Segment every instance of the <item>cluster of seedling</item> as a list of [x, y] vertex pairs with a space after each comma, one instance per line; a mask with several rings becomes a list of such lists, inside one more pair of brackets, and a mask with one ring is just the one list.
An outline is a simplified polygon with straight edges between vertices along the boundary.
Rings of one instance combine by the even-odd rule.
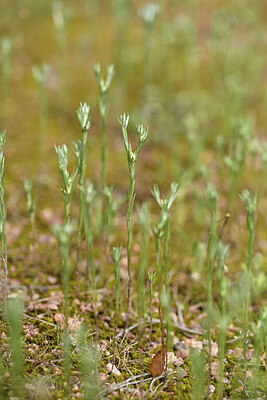
[[[129, 116], [123, 113], [118, 120], [126, 153], [129, 176], [129, 183], [126, 218], [127, 234], [126, 248], [116, 242], [115, 220], [117, 211], [124, 200], [115, 195], [114, 186], [107, 186], [107, 121], [109, 113], [109, 94], [115, 71], [113, 65], [107, 65], [105, 78], [98, 63], [93, 68], [99, 91], [99, 111], [102, 125], [100, 182], [95, 184], [86, 180], [86, 170], [88, 138], [91, 123], [90, 108], [87, 103], [81, 103], [77, 111], [77, 117], [81, 130], [81, 138], [72, 144], [76, 163], [73, 171], [69, 171], [69, 148], [64, 144], [55, 146], [60, 174], [64, 208], [64, 222], [53, 226], [52, 231], [58, 242], [61, 264], [62, 309], [64, 318], [60, 338], [63, 352], [62, 363], [64, 397], [70, 398], [72, 390], [73, 349], [75, 349], [84, 399], [102, 398], [105, 393], [99, 382], [98, 375], [100, 362], [99, 343], [102, 328], [98, 313], [99, 274], [103, 273], [103, 266], [98, 272], [95, 254], [103, 252], [101, 262], [106, 263], [109, 255], [114, 265], [114, 329], [110, 337], [112, 344], [112, 368], [120, 367], [120, 338], [126, 343], [131, 321], [136, 323], [140, 359], [142, 363], [143, 351], [154, 352], [156, 341], [161, 351], [160, 372], [163, 379], [168, 379], [168, 352], [172, 351], [175, 322], [172, 316], [174, 306], [173, 269], [171, 249], [171, 234], [176, 228], [177, 221], [171, 217], [171, 208], [178, 194], [178, 184], [174, 181], [166, 198], [161, 194], [158, 186], [154, 185], [151, 192], [161, 214], [155, 218], [151, 215], [152, 204], [147, 202], [135, 207], [136, 164], [144, 144], [149, 139], [149, 130], [142, 125], [137, 125], [138, 145], [134, 151], [129, 134]], [[192, 399], [209, 398], [212, 375], [213, 346], [215, 340], [218, 345], [218, 366], [216, 398], [223, 400], [225, 393], [224, 381], [228, 326], [234, 321], [238, 320], [240, 335], [234, 339], [243, 349], [240, 372], [240, 381], [244, 398], [255, 398], [262, 395], [262, 375], [261, 356], [267, 349], [267, 307], [260, 311], [257, 322], [253, 322], [251, 310], [256, 284], [253, 268], [254, 244], [257, 216], [257, 203], [266, 188], [267, 164], [267, 145], [253, 136], [253, 125], [251, 119], [229, 118], [230, 112], [225, 103], [226, 114], [230, 121], [231, 143], [229, 149], [223, 136], [218, 136], [215, 143], [218, 180], [222, 183], [226, 171], [229, 177], [228, 208], [231, 214], [242, 188], [242, 180], [248, 158], [254, 173], [260, 158], [262, 171], [262, 180], [258, 184], [258, 196], [247, 189], [239, 196], [244, 205], [248, 236], [246, 265], [238, 283], [232, 284], [226, 272], [226, 259], [232, 250], [230, 244], [224, 242], [224, 230], [230, 218], [230, 213], [220, 219], [218, 208], [219, 191], [210, 181], [209, 171], [200, 161], [205, 142], [197, 136], [201, 126], [193, 115], [188, 115], [183, 127], [189, 147], [190, 170], [186, 178], [190, 181], [198, 173], [206, 184], [203, 199], [192, 189], [193, 194], [199, 201], [199, 209], [204, 205], [208, 220], [207, 247], [197, 244], [195, 254], [196, 264], [200, 267], [205, 266], [205, 312], [202, 333], [205, 338], [201, 352], [190, 349], [190, 372], [193, 376]], [[0, 136], [0, 265], [3, 321], [7, 327], [9, 358], [7, 363], [0, 350], [0, 399], [5, 398], [7, 391], [6, 380], [13, 396], [21, 400], [27, 398], [24, 349], [21, 330], [24, 308], [22, 299], [18, 296], [14, 298], [8, 290], [8, 269], [4, 178], [5, 166], [4, 147], [7, 135], [4, 131]], [[92, 304], [94, 327], [90, 341], [86, 324], [80, 326], [73, 340], [70, 328], [70, 293], [72, 280], [79, 291], [82, 279], [86, 280], [88, 299]], [[190, 17], [178, 17], [174, 27], [165, 26], [166, 43], [172, 43], [174, 32], [179, 32], [180, 47], [185, 58], [184, 66], [192, 79], [197, 64], [195, 32]], [[149, 3], [139, 8], [139, 15], [144, 23], [144, 94], [149, 93], [152, 77], [152, 52], [155, 24], [160, 8], [158, 4]], [[47, 64], [32, 67], [33, 77], [39, 87], [40, 116], [39, 127], [39, 152], [41, 163], [44, 158], [47, 129], [47, 84], [51, 67]], [[61, 94], [65, 97], [66, 73], [66, 18], [62, 2], [54, 1], [52, 11], [59, 57], [58, 61], [61, 80]], [[3, 101], [6, 105], [9, 93], [11, 42], [4, 38], [0, 47], [2, 65]], [[36, 238], [36, 200], [33, 189], [35, 182], [25, 179], [23, 184], [30, 221], [32, 243]], [[213, 54], [218, 54], [219, 37], [224, 37], [224, 44], [228, 47], [233, 25], [225, 26], [225, 19], [214, 18], [214, 42], [210, 44]], [[118, 21], [119, 34], [124, 36], [132, 4], [124, 0], [113, 0], [114, 15]], [[121, 260], [125, 249], [128, 279], [126, 300], [121, 291]], [[138, 235], [134, 236], [139, 227], [140, 232], [138, 271], [133, 271], [133, 245]], [[71, 210], [76, 189], [79, 194], [79, 210], [77, 222]], [[253, 365], [248, 365], [247, 353], [252, 336], [254, 343]], [[154, 235], [155, 257], [148, 251], [150, 243], [150, 233]], [[135, 282], [137, 286], [137, 313], [133, 311]], [[84, 245], [86, 245], [86, 268], [81, 270]], [[76, 261], [71, 256], [71, 243], [76, 242]], [[123, 39], [117, 60], [123, 62]], [[157, 297], [157, 315], [152, 303]], [[153, 331], [153, 323], [159, 324], [160, 329]], [[96, 252], [94, 247], [97, 242], [102, 247]], [[136, 213], [140, 225], [134, 225]], [[252, 373], [252, 379], [248, 380], [248, 371]]]
[[[69, 301], [70, 281], [72, 270], [70, 259], [70, 236], [77, 230], [77, 257], [76, 270], [79, 271], [79, 252], [84, 232], [87, 248], [87, 267], [85, 272], [93, 304], [96, 334], [94, 342], [87, 348], [85, 337], [86, 333], [84, 325], [78, 332], [78, 337], [81, 373], [85, 398], [99, 397], [99, 390], [97, 382], [97, 354], [96, 345], [100, 327], [98, 326], [96, 272], [93, 256], [93, 219], [92, 207], [98, 194], [92, 183], [85, 181], [86, 171], [86, 157], [87, 137], [90, 126], [90, 107], [83, 102], [76, 113], [82, 130], [82, 138], [73, 143], [73, 150], [77, 160], [77, 166], [71, 174], [68, 169], [68, 149], [66, 145], [55, 146], [58, 159], [58, 166], [61, 177], [61, 187], [64, 203], [64, 224], [53, 226], [53, 232], [58, 241], [62, 263], [62, 283], [64, 324], [63, 347], [63, 363], [65, 396], [69, 396], [71, 389], [71, 343], [69, 327]], [[169, 267], [170, 261], [170, 209], [178, 193], [178, 183], [172, 183], [168, 197], [161, 197], [158, 185], [153, 185], [152, 194], [160, 208], [160, 219], [152, 228], [155, 239], [156, 253], [156, 270], [147, 274], [148, 258], [147, 252], [150, 220], [149, 203], [145, 203], [137, 209], [141, 230], [140, 253], [140, 263], [137, 276], [138, 284], [138, 328], [140, 345], [142, 345], [147, 321], [149, 325], [149, 346], [152, 340], [152, 301], [154, 293], [154, 279], [157, 279], [159, 300], [158, 309], [161, 331], [162, 372], [167, 371], [167, 355], [172, 346], [173, 321], [171, 316], [172, 300], [171, 284], [172, 272]], [[222, 231], [218, 234], [217, 211], [218, 193], [213, 185], [208, 184], [205, 191], [204, 199], [209, 217], [209, 230], [206, 265], [206, 281], [207, 317], [205, 323], [208, 349], [207, 354], [192, 352], [192, 370], [196, 375], [193, 385], [193, 398], [203, 398], [212, 376], [204, 367], [206, 361], [210, 367], [212, 358], [211, 351], [213, 340], [212, 330], [215, 322], [215, 315], [218, 311], [219, 375], [218, 398], [223, 398], [224, 359], [226, 346], [227, 327], [230, 322], [231, 314], [228, 308], [229, 284], [224, 273], [224, 266], [229, 247], [221, 242]], [[1, 274], [1, 282], [5, 299], [5, 313], [10, 329], [10, 348], [12, 352], [11, 385], [14, 395], [21, 399], [25, 398], [25, 390], [23, 380], [23, 350], [21, 346], [20, 322], [23, 305], [20, 299], [7, 299], [7, 252], [5, 222], [6, 218], [3, 183], [4, 169], [4, 157], [3, 153], [6, 136], [5, 131], [1, 136], [1, 170], [1, 259], [2, 263]], [[127, 252], [128, 286], [126, 316], [123, 333], [127, 334], [131, 311], [132, 272], [133, 214], [135, 198], [135, 166], [141, 150], [149, 135], [148, 130], [141, 125], [137, 125], [138, 139], [137, 151], [133, 150], [128, 134], [129, 117], [124, 114], [119, 118], [129, 169], [129, 185], [127, 219]], [[247, 227], [249, 236], [247, 252], [247, 262], [243, 282], [244, 286], [242, 296], [244, 318], [242, 331], [244, 355], [243, 381], [245, 393], [248, 393], [247, 382], [247, 365], [246, 356], [249, 327], [249, 307], [251, 303], [253, 274], [252, 267], [254, 235], [255, 235], [257, 198], [245, 189], [241, 197], [247, 216]], [[100, 88], [100, 110], [103, 122], [101, 192], [102, 200], [106, 199], [104, 217], [101, 221], [107, 240], [105, 249], [109, 249], [109, 234], [116, 210], [116, 203], [112, 199], [113, 188], [106, 187], [106, 128], [107, 106], [105, 84], [100, 75], [100, 69], [98, 65], [95, 69]], [[114, 264], [115, 290], [115, 302], [113, 349], [113, 364], [115, 368], [117, 357], [117, 338], [120, 304], [120, 264], [122, 247], [112, 247], [110, 254]], [[263, 310], [262, 317], [253, 328], [256, 340], [257, 363], [253, 371], [255, 378], [253, 390], [257, 391], [260, 367], [259, 360], [261, 353], [265, 347], [266, 314]], [[34, 231], [36, 203], [32, 192], [32, 182], [25, 179], [23, 183], [32, 229]], [[71, 203], [77, 180], [80, 193], [79, 202], [79, 215], [76, 229], [71, 217]], [[149, 284], [149, 298], [148, 313], [146, 313], [146, 285], [147, 275]], [[218, 303], [214, 299], [214, 279], [217, 281]], [[110, 66], [108, 76], [112, 79], [114, 69]], [[77, 285], [81, 277], [77, 272]], [[196, 372], [203, 368], [202, 375]], [[166, 325], [166, 343], [165, 340], [165, 323]], [[1, 363], [2, 373], [5, 372]]]

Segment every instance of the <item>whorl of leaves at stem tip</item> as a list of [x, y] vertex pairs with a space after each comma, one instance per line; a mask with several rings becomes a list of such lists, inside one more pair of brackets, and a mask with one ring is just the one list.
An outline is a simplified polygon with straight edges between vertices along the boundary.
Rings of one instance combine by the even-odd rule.
[[62, 146], [58, 145], [59, 146], [55, 145], [54, 148], [55, 146], [55, 150], [58, 156], [58, 166], [61, 171], [66, 170], [68, 166], [68, 149], [66, 145], [64, 143]]
[[217, 204], [218, 198], [218, 193], [216, 189], [213, 184], [209, 183], [208, 182], [204, 195], [204, 199], [207, 207], [210, 213], [211, 214], [215, 212]]
[[118, 265], [121, 259], [121, 257], [122, 245], [119, 247], [113, 247], [110, 254], [111, 254], [111, 257], [115, 265]]
[[76, 158], [77, 158], [79, 172], [81, 170], [82, 164], [82, 159], [81, 154], [82, 156], [82, 150], [83, 146], [82, 141], [81, 139], [78, 139], [77, 142], [73, 142], [73, 151]]
[[252, 118], [247, 118], [245, 119], [234, 119], [232, 122], [232, 127], [233, 135], [238, 139], [240, 139], [247, 144], [252, 135], [254, 122]]
[[40, 66], [34, 65], [32, 67], [32, 74], [34, 79], [38, 84], [42, 84], [42, 85], [46, 83], [51, 69], [50, 65], [46, 63], [44, 63]]
[[139, 10], [139, 15], [147, 25], [152, 25], [154, 22], [158, 13], [160, 12], [160, 8], [159, 4], [153, 3], [146, 3], [148, 4], [144, 4]]
[[246, 210], [247, 216], [247, 224], [248, 230], [249, 232], [253, 232], [255, 228], [256, 220], [257, 199], [257, 195], [253, 196], [251, 192], [247, 190], [244, 190], [240, 196], [240, 197], [244, 204]]
[[23, 186], [27, 201], [27, 206], [31, 217], [32, 217], [33, 219], [36, 208], [36, 202], [33, 198], [32, 194], [33, 184], [29, 179], [24, 179], [23, 182]]
[[112, 197], [113, 189], [114, 191], [114, 186], [109, 186], [111, 187], [105, 186], [103, 190], [103, 194], [106, 199], [108, 200], [106, 201], [110, 201]]
[[54, 24], [56, 29], [60, 31], [62, 31], [63, 30], [65, 25], [63, 7], [63, 3], [60, 1], [54, 1], [52, 4], [52, 15]]
[[106, 70], [106, 79], [105, 81], [101, 75], [101, 67], [99, 63], [98, 63], [93, 66], [93, 67], [98, 85], [101, 93], [104, 94], [109, 90], [111, 83], [115, 74], [115, 69], [113, 64], [107, 65]]
[[159, 185], [154, 184], [152, 189], [151, 192], [153, 196], [162, 210], [166, 211], [169, 210], [176, 197], [177, 197], [179, 185], [175, 182], [172, 182], [170, 191], [168, 194], [167, 198], [161, 198], [160, 196], [160, 192], [158, 186]]
[[2, 153], [3, 152], [4, 146], [6, 142], [6, 130], [4, 130], [4, 131], [0, 133], [0, 153]]
[[92, 182], [88, 181], [86, 181], [85, 187], [79, 186], [79, 188], [82, 192], [84, 195], [84, 199], [86, 205], [91, 206], [95, 197], [97, 193]]
[[84, 130], [88, 131], [90, 127], [91, 122], [90, 115], [90, 106], [85, 103], [86, 102], [82, 103], [81, 101], [80, 106], [77, 111], [76, 110], [78, 120], [80, 124], [82, 130]]
[[57, 223], [52, 226], [52, 231], [54, 235], [58, 241], [60, 245], [65, 245], [69, 243], [69, 241], [70, 237], [74, 230], [74, 228], [73, 224], [69, 223], [65, 224], [62, 225], [62, 224]]
[[139, 147], [141, 150], [142, 145], [145, 143], [149, 136], [149, 128], [145, 129], [143, 125], [144, 124], [138, 124], [136, 125], [137, 127], [139, 142]]
[[129, 117], [130, 119], [129, 115], [126, 115], [125, 113], [121, 115], [120, 116], [118, 119], [118, 121], [120, 125], [123, 129], [127, 129], [129, 122]]
[[247, 190], [244, 190], [240, 196], [240, 197], [244, 204], [246, 211], [249, 215], [254, 216], [256, 212], [257, 204], [257, 195], [253, 196], [252, 197], [252, 193], [246, 189]]

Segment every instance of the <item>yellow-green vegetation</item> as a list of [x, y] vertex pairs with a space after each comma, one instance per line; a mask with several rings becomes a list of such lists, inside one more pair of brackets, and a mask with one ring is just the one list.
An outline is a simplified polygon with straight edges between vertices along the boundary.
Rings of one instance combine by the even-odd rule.
[[38, 400], [45, 399], [176, 399], [193, 400], [264, 399], [267, 395], [266, 353], [267, 349], [267, 237], [266, 233], [267, 173], [266, 0], [75, 0], [26, 0], [22, 2], [1, 0], [0, 53], [0, 399]]

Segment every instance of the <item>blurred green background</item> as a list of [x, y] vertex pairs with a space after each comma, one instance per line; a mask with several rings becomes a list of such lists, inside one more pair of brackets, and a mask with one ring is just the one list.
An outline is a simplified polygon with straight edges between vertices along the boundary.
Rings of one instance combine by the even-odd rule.
[[[133, 138], [135, 131], [135, 123], [149, 124], [151, 136], [137, 164], [137, 201], [147, 197], [154, 182], [167, 189], [172, 179], [181, 182], [184, 194], [194, 201], [194, 190], [201, 196], [203, 185], [211, 179], [226, 196], [226, 204], [221, 207], [227, 211], [230, 191], [230, 173], [224, 161], [224, 156], [230, 156], [234, 145], [234, 127], [239, 119], [251, 125], [250, 145], [256, 149], [255, 171], [249, 160], [238, 180], [237, 192], [245, 187], [257, 191], [262, 181], [258, 174], [261, 170], [258, 159], [266, 134], [266, 43], [267, 37], [265, 0], [166, 0], [158, 1], [155, 15], [146, 15], [147, 2], [130, 0], [91, 0], [59, 1], [34, 0], [14, 1], [1, 0], [0, 7], [1, 74], [0, 127], [7, 130], [6, 163], [6, 188], [10, 207], [18, 207], [22, 195], [21, 178], [34, 178], [41, 169], [46, 190], [39, 193], [39, 205], [51, 207], [61, 202], [54, 144], [67, 144], [71, 149], [72, 141], [81, 136], [75, 112], [82, 100], [91, 105], [92, 122], [88, 143], [87, 176], [97, 184], [100, 173], [101, 122], [98, 110], [98, 89], [92, 66], [99, 61], [104, 71], [106, 64], [114, 63], [116, 74], [110, 93], [110, 112], [108, 120], [108, 184], [115, 183], [119, 191], [127, 192], [127, 168], [121, 132], [117, 119], [122, 112], [130, 113]], [[40, 66], [46, 62], [50, 67], [44, 87], [44, 95], [47, 100], [45, 127], [40, 126], [40, 90], [32, 72], [32, 65]], [[38, 150], [39, 134], [43, 128], [45, 148], [42, 161]]]

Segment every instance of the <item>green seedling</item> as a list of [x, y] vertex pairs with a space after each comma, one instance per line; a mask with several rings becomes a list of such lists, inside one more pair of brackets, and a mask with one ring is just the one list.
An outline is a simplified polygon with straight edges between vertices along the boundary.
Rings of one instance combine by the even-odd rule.
[[205, 367], [205, 357], [203, 353], [199, 353], [196, 349], [191, 349], [190, 355], [190, 359], [192, 363], [193, 384], [192, 391], [192, 398], [195, 400], [200, 399], [198, 400], [203, 400], [207, 398], [209, 397], [204, 395], [206, 391], [205, 388], [207, 381], [207, 373]]
[[66, 94], [65, 85], [66, 87], [66, 51], [67, 47], [66, 28], [66, 19], [64, 13], [64, 5], [62, 1], [53, 1], [52, 6], [52, 16], [55, 29], [56, 33], [56, 40], [58, 52], [59, 75], [61, 79], [62, 90], [59, 91], [62, 96]]
[[128, 31], [130, 24], [130, 18], [133, 4], [133, 0], [112, 0], [113, 12], [114, 17], [115, 21], [115, 25], [117, 29], [116, 36], [116, 46], [117, 44], [116, 61], [115, 63], [118, 69], [119, 67], [120, 77], [126, 76], [124, 75], [127, 74], [127, 67], [128, 57], [126, 56], [127, 52], [128, 38]]
[[85, 187], [79, 187], [83, 195], [84, 209], [84, 223], [86, 240], [87, 248], [87, 260], [86, 273], [86, 277], [89, 283], [89, 268], [90, 270], [90, 280], [93, 300], [94, 308], [94, 315], [96, 327], [97, 329], [97, 310], [96, 305], [97, 301], [96, 288], [96, 273], [94, 261], [93, 256], [93, 238], [92, 215], [92, 208], [93, 202], [97, 194], [92, 183], [90, 182], [86, 182]]
[[[153, 186], [152, 194], [157, 202], [161, 209], [161, 219], [157, 226], [154, 226], [153, 232], [156, 239], [157, 265], [157, 269], [159, 285], [159, 294], [160, 298], [159, 307], [159, 311], [161, 322], [162, 339], [163, 359], [164, 361], [164, 331], [162, 309], [163, 305], [161, 304], [161, 300], [162, 296], [170, 297], [169, 286], [169, 267], [170, 245], [170, 208], [176, 197], [178, 193], [178, 183], [172, 182], [171, 186], [171, 190], [166, 198], [161, 198], [158, 186], [156, 185]], [[165, 357], [165, 361], [163, 364], [167, 368], [167, 353], [169, 342], [170, 337], [170, 333], [169, 329], [171, 324], [167, 324], [166, 351]], [[164, 258], [163, 269], [162, 266], [162, 256], [161, 241], [164, 237]], [[167, 315], [165, 315], [165, 316], [167, 320]]]
[[87, 181], [85, 187], [80, 187], [80, 191], [82, 192], [84, 204], [85, 205], [84, 210], [84, 220], [86, 240], [88, 253], [88, 260], [86, 273], [86, 277], [89, 277], [89, 267], [90, 269], [90, 276], [91, 284], [94, 291], [95, 287], [95, 281], [96, 277], [94, 264], [93, 259], [93, 240], [92, 217], [92, 207], [94, 199], [97, 193], [92, 183]]
[[178, 183], [172, 182], [170, 191], [167, 198], [161, 198], [158, 186], [154, 185], [152, 192], [152, 194], [156, 200], [161, 209], [161, 220], [165, 230], [164, 234], [165, 238], [164, 249], [164, 254], [165, 256], [164, 265], [165, 287], [168, 292], [169, 290], [168, 280], [169, 274], [169, 268], [170, 246], [170, 209], [172, 204], [177, 196], [178, 192]]
[[32, 232], [33, 234], [35, 222], [36, 205], [36, 201], [33, 196], [32, 189], [33, 191], [33, 185], [32, 181], [28, 180], [29, 179], [24, 179], [23, 182], [23, 186], [26, 198], [27, 204], [27, 208], [29, 213], [31, 226]]
[[247, 391], [247, 359], [246, 355], [247, 349], [248, 331], [249, 325], [249, 308], [251, 296], [251, 283], [253, 274], [252, 273], [252, 269], [253, 249], [255, 233], [256, 225], [257, 195], [253, 196], [252, 193], [245, 189], [240, 197], [244, 204], [246, 215], [247, 228], [249, 237], [248, 241], [247, 252], [247, 257], [245, 277], [245, 287], [244, 310], [244, 341], [243, 345], [244, 355], [244, 393], [248, 392]]
[[1, 278], [0, 285], [2, 289], [1, 292], [6, 301], [7, 295], [7, 278], [8, 274], [7, 263], [7, 245], [6, 222], [6, 212], [4, 194], [4, 185], [5, 163], [4, 148], [6, 141], [6, 131], [0, 133], [0, 243], [1, 247], [0, 256], [0, 276]]
[[156, 275], [156, 272], [149, 273], [148, 271], [149, 290], [149, 347], [151, 346], [152, 338], [152, 307], [153, 293], [153, 289], [154, 279]]
[[99, 111], [101, 116], [102, 124], [102, 132], [101, 155], [101, 190], [102, 192], [106, 184], [106, 179], [107, 167], [106, 163], [107, 151], [107, 120], [109, 109], [108, 92], [110, 88], [115, 72], [114, 65], [108, 65], [106, 69], [106, 81], [101, 74], [101, 69], [100, 64], [94, 65], [94, 70], [100, 93], [99, 98]]
[[[267, 307], [265, 306], [261, 311], [258, 321], [252, 325], [252, 331], [254, 335], [254, 340], [255, 350], [253, 359], [254, 363], [252, 373], [253, 371], [253, 376], [251, 384], [252, 394], [252, 398], [256, 398], [260, 396], [258, 389], [260, 381], [261, 363], [261, 357], [263, 353], [267, 350]], [[267, 388], [267, 378], [265, 374], [265, 392]]]
[[128, 201], [127, 220], [127, 231], [128, 235], [127, 242], [127, 255], [128, 277], [127, 309], [126, 316], [126, 328], [128, 327], [129, 319], [129, 315], [131, 300], [131, 287], [132, 283], [131, 264], [131, 250], [133, 238], [133, 224], [132, 217], [133, 209], [135, 198], [135, 194], [134, 190], [135, 186], [135, 165], [139, 154], [141, 150], [149, 135], [148, 130], [143, 127], [143, 125], [137, 125], [138, 137], [138, 146], [136, 151], [133, 151], [127, 130], [129, 121], [129, 117], [124, 114], [119, 118], [119, 123], [122, 129], [124, 144], [126, 151], [128, 163], [130, 185], [129, 183]]
[[146, 285], [146, 281], [148, 258], [147, 249], [148, 245], [149, 231], [150, 209], [149, 203], [147, 202], [142, 204], [142, 206], [137, 209], [138, 212], [138, 216], [141, 227], [140, 253], [140, 261], [138, 273], [138, 310], [139, 328], [139, 332], [140, 342], [143, 335], [144, 326], [145, 320], [145, 301]]
[[229, 204], [230, 212], [233, 208], [234, 200], [236, 196], [240, 186], [242, 180], [249, 141], [252, 135], [252, 128], [253, 130], [251, 119], [245, 120], [235, 120], [232, 124], [232, 132], [233, 138], [232, 143], [232, 147], [229, 155], [225, 157], [225, 164], [229, 171], [230, 177], [230, 183]]
[[2, 84], [1, 95], [3, 103], [3, 109], [5, 112], [7, 102], [9, 95], [10, 78], [11, 72], [11, 59], [10, 61], [12, 47], [10, 39], [6, 38], [3, 38], [1, 42], [0, 52], [1, 70], [1, 78]]
[[70, 241], [70, 237], [73, 231], [73, 226], [67, 223], [63, 225], [57, 224], [53, 225], [53, 232], [58, 241], [59, 245], [62, 266], [61, 269], [63, 300], [64, 327], [64, 339], [63, 348], [64, 350], [63, 359], [64, 379], [66, 384], [65, 389], [65, 394], [68, 396], [70, 392], [70, 383], [71, 367], [70, 348], [71, 344], [69, 334], [69, 303], [68, 299], [69, 295], [69, 287], [71, 272], [69, 260]]
[[260, 156], [262, 168], [261, 175], [261, 179], [259, 187], [259, 197], [260, 199], [263, 195], [266, 188], [267, 167], [267, 141], [264, 141], [260, 150]]
[[115, 307], [114, 322], [114, 326], [113, 347], [113, 365], [115, 365], [115, 360], [117, 348], [117, 338], [116, 340], [118, 321], [118, 317], [120, 298], [120, 268], [121, 252], [122, 248], [121, 246], [119, 247], [113, 247], [112, 252], [111, 250], [111, 255], [114, 265], [115, 287]]
[[46, 91], [47, 83], [51, 68], [48, 64], [45, 63], [40, 66], [34, 65], [32, 68], [32, 74], [34, 79], [38, 85], [39, 91], [40, 116], [39, 119], [39, 154], [40, 160], [43, 160], [45, 153], [45, 142], [47, 131], [47, 95]]
[[98, 382], [98, 370], [97, 366], [99, 357], [95, 348], [91, 345], [87, 343], [87, 334], [85, 326], [82, 325], [78, 331], [78, 349], [79, 347], [78, 356], [78, 366], [81, 373], [82, 385], [83, 392], [85, 400], [95, 400], [100, 398], [99, 396], [100, 388]]
[[22, 332], [21, 332], [23, 305], [22, 300], [18, 297], [7, 299], [6, 310], [7, 318], [9, 326], [9, 343], [10, 351], [12, 355], [12, 361], [10, 371], [11, 386], [12, 388], [13, 396], [21, 400], [25, 399], [25, 395], [24, 368], [24, 357], [22, 343]]
[[159, 300], [158, 310], [160, 319], [161, 329], [161, 334], [162, 354], [162, 365], [166, 366], [166, 355], [164, 343], [164, 331], [163, 312], [162, 308], [161, 299], [163, 291], [163, 280], [164, 278], [162, 264], [162, 240], [164, 237], [165, 220], [161, 219], [161, 220], [158, 224], [154, 226], [152, 230], [156, 240], [156, 249], [157, 259], [156, 268], [158, 279], [158, 286]]
[[122, 198], [120, 197], [114, 197], [113, 194], [113, 186], [109, 187], [105, 186], [103, 191], [103, 195], [106, 200], [106, 204], [104, 218], [104, 228], [106, 248], [109, 246], [110, 236], [111, 233], [114, 227], [115, 217], [117, 211], [119, 207], [122, 202]]
[[225, 245], [221, 242], [219, 242], [217, 250], [217, 258], [216, 271], [217, 283], [219, 299], [219, 313], [220, 311], [219, 320], [219, 374], [218, 399], [223, 399], [223, 388], [224, 366], [224, 359], [226, 340], [226, 336], [227, 328], [229, 320], [229, 314], [226, 307], [227, 300], [228, 294], [228, 283], [227, 279], [224, 274], [224, 269], [225, 261], [227, 254], [229, 250], [229, 245]]
[[212, 295], [214, 269], [218, 242], [217, 233], [217, 211], [218, 193], [214, 186], [209, 183], [206, 188], [204, 198], [208, 213], [209, 217], [209, 235], [207, 253], [206, 285], [207, 311], [207, 328], [208, 350], [209, 377], [211, 380], [211, 350], [212, 342], [211, 331], [213, 312], [213, 293]]
[[139, 16], [143, 19], [145, 28], [145, 46], [144, 69], [144, 85], [146, 89], [150, 81], [151, 73], [151, 58], [153, 39], [153, 32], [155, 24], [156, 17], [160, 10], [160, 5], [153, 3], [145, 3], [139, 10]]
[[[85, 183], [86, 161], [86, 154], [87, 140], [88, 132], [90, 128], [90, 107], [85, 103], [81, 103], [77, 113], [78, 120], [82, 130], [82, 139], [77, 140], [77, 143], [73, 142], [73, 147], [74, 153], [77, 159], [78, 173], [78, 184], [80, 188], [84, 188]], [[82, 231], [84, 216], [84, 198], [82, 190], [80, 192], [79, 201], [80, 205], [79, 210], [78, 226], [77, 237], [77, 279], [79, 282], [79, 259], [80, 249], [82, 238]]]
[[78, 169], [74, 170], [70, 176], [68, 169], [68, 151], [67, 147], [64, 143], [62, 146], [55, 146], [55, 150], [58, 156], [58, 166], [61, 176], [61, 188], [63, 195], [64, 200], [65, 222], [66, 225], [70, 223], [70, 219], [71, 201], [73, 193], [75, 187], [77, 172], [78, 174]]

